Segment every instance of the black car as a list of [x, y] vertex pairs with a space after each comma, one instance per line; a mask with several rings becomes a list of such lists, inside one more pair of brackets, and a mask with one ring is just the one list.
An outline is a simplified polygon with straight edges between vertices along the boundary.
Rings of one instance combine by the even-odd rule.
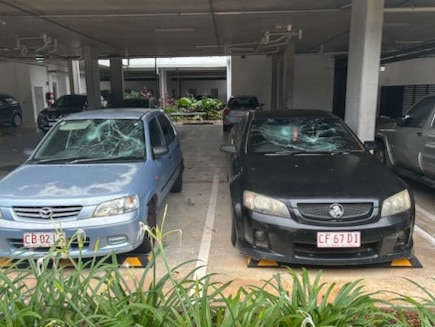
[[[80, 94], [71, 94], [59, 97], [52, 105], [44, 109], [38, 114], [37, 121], [38, 128], [45, 133], [59, 120], [63, 117], [67, 115], [72, 113], [84, 111], [88, 109], [87, 95]], [[107, 108], [107, 100], [102, 96], [100, 96], [101, 102], [101, 108]]]
[[72, 95], [65, 95], [60, 97], [50, 106], [44, 109], [38, 114], [37, 121], [38, 128], [45, 133], [55, 124], [58, 120], [67, 115], [75, 112], [79, 112], [83, 111], [87, 109], [87, 95], [70, 94]]
[[387, 262], [397, 259], [411, 257], [413, 253], [413, 232], [415, 217], [415, 203], [411, 192], [406, 183], [384, 166], [369, 152], [375, 145], [374, 141], [363, 144], [342, 120], [329, 112], [314, 110], [295, 110], [273, 111], [251, 111], [244, 120], [233, 127], [229, 136], [229, 143], [222, 145], [220, 150], [228, 154], [228, 177], [232, 202], [232, 225], [231, 242], [243, 253], [255, 260], [269, 260], [278, 262], [308, 265], [354, 265]]
[[0, 94], [0, 124], [8, 124], [14, 127], [19, 127], [22, 123], [22, 108], [19, 102], [12, 96], [4, 94]]

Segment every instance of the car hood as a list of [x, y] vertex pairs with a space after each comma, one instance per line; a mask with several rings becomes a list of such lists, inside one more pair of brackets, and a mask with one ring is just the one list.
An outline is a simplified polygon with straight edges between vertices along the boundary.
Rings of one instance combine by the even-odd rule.
[[245, 176], [244, 181], [245, 186], [252, 191], [282, 199], [302, 199], [313, 198], [322, 199], [339, 198], [343, 199], [350, 198], [385, 198], [404, 189], [404, 184], [391, 172], [368, 154], [361, 153], [354, 154], [318, 155], [291, 155], [279, 156], [249, 155], [245, 158], [244, 167]]
[[132, 193], [132, 186], [137, 180], [137, 176], [143, 163], [126, 163], [121, 164], [105, 164], [47, 165], [23, 165], [12, 172], [0, 181], [0, 196], [2, 199], [19, 200], [24, 199], [28, 200], [35, 199], [45, 200], [50, 199], [72, 199], [96, 197], [110, 197], [116, 195], [122, 195]]
[[86, 110], [86, 108], [84, 107], [48, 107], [41, 111], [41, 113], [44, 113], [49, 114], [47, 113], [54, 114], [52, 113], [61, 114], [69, 113], [80, 112]]

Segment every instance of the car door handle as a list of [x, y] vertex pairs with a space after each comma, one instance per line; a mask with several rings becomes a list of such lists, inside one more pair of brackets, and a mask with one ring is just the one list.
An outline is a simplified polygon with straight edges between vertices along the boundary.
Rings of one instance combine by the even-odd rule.
[[422, 132], [416, 132], [417, 136], [420, 136], [418, 137], [422, 136]]

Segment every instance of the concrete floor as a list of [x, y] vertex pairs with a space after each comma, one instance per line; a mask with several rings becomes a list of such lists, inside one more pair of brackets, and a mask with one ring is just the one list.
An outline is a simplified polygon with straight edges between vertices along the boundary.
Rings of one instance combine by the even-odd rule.
[[[185, 168], [183, 191], [177, 194], [170, 194], [167, 199], [167, 214], [162, 228], [164, 233], [163, 244], [169, 266], [174, 267], [181, 264], [173, 273], [181, 279], [195, 268], [197, 278], [210, 274], [215, 274], [212, 281], [221, 282], [231, 281], [231, 285], [226, 292], [233, 293], [241, 287], [247, 288], [252, 285], [263, 286], [266, 281], [279, 274], [284, 284], [291, 290], [292, 279], [286, 267], [265, 267], [247, 268], [246, 259], [230, 244], [230, 198], [226, 174], [226, 164], [225, 155], [219, 151], [219, 145], [227, 140], [219, 121], [212, 124], [200, 124], [188, 125], [177, 123], [176, 127], [181, 138], [185, 160]], [[417, 184], [412, 184], [416, 195], [417, 205], [417, 225], [414, 235], [416, 256], [423, 268], [405, 267], [347, 267], [339, 268], [317, 267], [308, 269], [313, 281], [317, 272], [322, 271], [322, 281], [328, 284], [335, 283], [337, 289], [345, 283], [360, 279], [366, 293], [381, 290], [396, 292], [414, 297], [421, 296], [427, 297], [414, 285], [405, 279], [410, 279], [435, 295], [435, 217], [432, 213], [435, 209], [433, 202], [435, 191]], [[16, 129], [1, 126], [0, 147], [0, 178], [25, 159], [22, 153], [24, 148], [33, 148], [42, 136], [33, 125]], [[157, 264], [157, 275], [167, 273], [163, 264]], [[391, 292], [379, 296], [383, 298], [391, 298], [395, 296]], [[302, 268], [295, 266], [294, 271], [299, 274]], [[134, 271], [140, 276], [143, 270], [138, 268]]]

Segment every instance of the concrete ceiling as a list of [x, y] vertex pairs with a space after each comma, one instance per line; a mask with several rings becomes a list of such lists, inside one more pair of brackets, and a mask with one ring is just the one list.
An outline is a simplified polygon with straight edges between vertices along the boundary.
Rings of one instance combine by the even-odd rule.
[[[157, 0], [153, 1], [143, 0], [0, 0], [0, 61], [11, 60], [16, 61], [33, 60], [37, 57], [43, 57], [47, 60], [81, 59], [84, 45], [96, 48], [101, 58], [120, 57], [124, 58], [190, 56], [235, 55], [273, 54], [281, 52], [281, 46], [291, 39], [295, 41], [297, 53], [319, 53], [346, 54], [348, 49], [351, 6], [352, 0]], [[391, 61], [435, 55], [435, 0], [385, 0], [384, 23], [382, 43], [383, 61]]]

